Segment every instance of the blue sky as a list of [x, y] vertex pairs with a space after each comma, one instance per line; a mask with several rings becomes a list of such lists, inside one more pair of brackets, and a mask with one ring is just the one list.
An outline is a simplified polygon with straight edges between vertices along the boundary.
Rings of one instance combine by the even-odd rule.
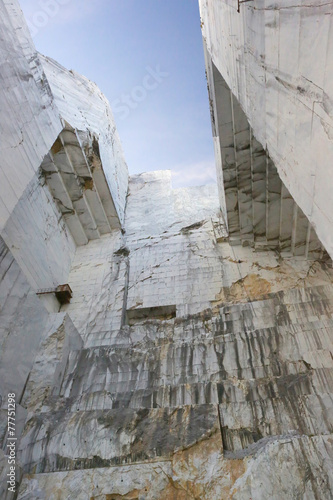
[[77, 71], [97, 83], [111, 104], [122, 143], [126, 160], [131, 174], [151, 170], [172, 169], [174, 187], [205, 184], [215, 182], [215, 169], [200, 23], [198, 0], [20, 0], [38, 51], [55, 59], [66, 67]]

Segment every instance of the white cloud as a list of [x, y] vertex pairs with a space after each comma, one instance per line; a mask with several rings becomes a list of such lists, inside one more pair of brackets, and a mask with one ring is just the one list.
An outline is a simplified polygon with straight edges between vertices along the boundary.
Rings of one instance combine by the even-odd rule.
[[172, 174], [172, 183], [174, 188], [201, 185], [216, 183], [216, 171], [214, 161], [209, 160], [206, 160], [195, 163], [182, 164], [170, 167]]

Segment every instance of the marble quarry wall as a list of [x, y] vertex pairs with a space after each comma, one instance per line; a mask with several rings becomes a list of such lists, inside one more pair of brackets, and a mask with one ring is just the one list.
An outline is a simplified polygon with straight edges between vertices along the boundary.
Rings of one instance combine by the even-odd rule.
[[[328, 253], [333, 257], [332, 178], [329, 174], [333, 160], [333, 107], [333, 89], [331, 84], [333, 68], [333, 54], [332, 3], [325, 1], [296, 2], [292, 0], [250, 0], [246, 2], [235, 0], [200, 0], [201, 24], [207, 55], [207, 68], [212, 109], [218, 100], [209, 68], [213, 64], [247, 117], [255, 140], [271, 158], [283, 183], [301, 210], [311, 223]], [[216, 149], [219, 163], [221, 162], [218, 142]]]
[[[173, 189], [169, 170], [144, 173], [128, 177], [109, 104], [94, 84], [34, 51], [30, 38], [20, 47], [12, 24], [26, 26], [17, 2], [3, 0], [0, 4], [4, 17], [0, 19], [1, 30], [6, 30], [26, 71], [21, 79], [13, 70], [11, 87], [19, 85], [15, 95], [26, 100], [20, 86], [27, 80], [34, 90], [33, 72], [24, 61], [37, 60], [51, 106], [59, 127], [43, 123], [50, 140], [41, 151], [34, 128], [28, 129], [35, 166], [29, 177], [27, 157], [16, 156], [15, 167], [26, 181], [0, 233], [0, 498], [6, 500], [123, 500], [331, 499], [333, 490], [333, 296], [331, 260], [314, 234], [306, 212], [293, 199], [261, 137], [254, 138], [254, 128], [218, 67], [206, 51], [211, 101], [219, 180], [218, 185]], [[16, 394], [16, 494], [8, 492], [8, 463], [7, 394]], [[68, 284], [73, 292], [69, 303], [58, 302], [55, 286]], [[238, 125], [239, 133], [229, 145], [230, 127]], [[1, 102], [6, 102], [10, 85], [0, 88]], [[225, 162], [243, 150], [241, 161]], [[6, 184], [0, 183], [0, 197], [6, 195]], [[229, 106], [232, 111], [230, 119], [222, 110]], [[235, 185], [240, 164], [241, 182]], [[42, 97], [34, 96], [36, 107]], [[8, 132], [4, 125], [0, 138]], [[259, 160], [252, 172], [253, 159]]]
[[69, 71], [53, 60], [39, 54], [42, 65], [51, 88], [54, 99], [62, 118], [68, 122], [74, 128], [80, 131], [84, 131], [88, 129], [90, 133], [98, 142], [98, 150], [106, 178], [114, 203], [116, 211], [121, 223], [123, 223], [128, 181], [128, 174], [118, 134], [110, 106], [106, 98], [95, 84], [73, 70]]
[[[69, 116], [65, 114], [65, 107], [57, 97], [56, 83], [51, 87], [42, 64], [49, 63], [36, 52], [18, 1], [0, 1], [0, 26], [1, 38], [0, 61], [0, 148], [1, 152], [0, 172], [0, 368], [1, 432], [1, 498], [5, 498], [7, 465], [6, 456], [7, 394], [15, 392], [17, 407], [17, 437], [22, 431], [27, 409], [20, 404], [43, 338], [60, 328], [67, 332], [66, 349], [71, 345], [72, 330], [76, 331], [70, 319], [59, 311], [61, 305], [53, 292], [60, 285], [67, 284], [76, 251], [80, 246], [122, 227], [127, 190], [128, 174], [109, 106], [105, 98], [91, 83], [89, 89], [91, 97], [96, 92], [94, 107], [96, 114], [85, 112], [84, 103], [80, 109], [81, 123], [77, 121], [75, 114]], [[62, 83], [62, 92], [69, 108], [71, 101], [71, 86]], [[81, 77], [72, 88], [83, 90], [85, 80]], [[105, 154], [105, 136], [112, 143]], [[58, 67], [58, 76], [67, 71]], [[17, 480], [20, 480], [20, 466], [17, 467]], [[80, 97], [83, 103], [87, 101], [86, 94]], [[101, 120], [99, 128], [96, 123]]]
[[1, 119], [1, 140], [0, 144], [1, 162], [0, 229], [3, 229], [14, 208], [37, 171], [43, 158], [49, 150], [62, 127], [59, 114], [54, 104], [54, 100], [48, 83], [44, 77], [43, 69], [33, 44], [27, 27], [17, 1], [4, 1], [0, 2], [1, 34], [1, 45], [0, 62], [1, 66], [0, 81], [1, 95], [0, 99]]
[[3, 0], [0, 5], [1, 11], [1, 109], [1, 139], [0, 143], [1, 161], [0, 224], [1, 236], [24, 271], [31, 285], [37, 290], [65, 283], [71, 266], [76, 247], [100, 236], [123, 224], [128, 180], [128, 174], [109, 104], [98, 88], [86, 79], [39, 55], [35, 49], [18, 2]]
[[18, 498], [94, 498], [199, 499], [256, 498], [329, 498], [331, 493], [332, 376], [331, 336], [333, 299], [331, 283], [332, 271], [328, 263], [290, 256], [282, 258], [273, 251], [257, 251], [250, 247], [230, 246], [222, 220], [216, 186], [172, 190], [169, 172], [152, 172], [130, 177], [124, 232], [115, 232], [78, 249], [68, 278], [74, 293], [71, 303], [62, 307], [60, 313], [70, 317], [83, 343], [64, 350], [59, 332], [50, 331], [44, 338], [28, 381], [22, 403], [28, 412], [19, 447], [23, 478]]

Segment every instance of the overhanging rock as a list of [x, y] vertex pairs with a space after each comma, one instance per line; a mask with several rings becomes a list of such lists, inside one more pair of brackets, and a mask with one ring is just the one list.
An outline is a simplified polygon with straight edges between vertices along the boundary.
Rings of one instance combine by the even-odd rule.
[[47, 155], [42, 162], [41, 171], [57, 204], [59, 209], [63, 216], [75, 241], [78, 246], [88, 243], [89, 240], [98, 239], [101, 235], [110, 233], [114, 229], [119, 229], [121, 225], [113, 201], [103, 170], [102, 163], [99, 155], [98, 140], [88, 132], [78, 132], [65, 121], [64, 127]]
[[211, 108], [212, 124], [215, 146], [221, 204], [225, 203], [230, 242], [233, 246], [239, 244], [252, 246], [258, 249], [273, 249], [283, 253], [313, 259], [321, 259], [327, 255], [312, 226], [303, 212], [293, 199], [287, 188], [281, 180], [274, 164], [268, 153], [256, 138], [245, 114], [236, 98], [206, 51], [207, 74]]
[[[233, 95], [246, 115], [253, 131], [253, 135], [269, 154], [275, 165], [282, 181], [301, 210], [311, 223], [327, 252], [333, 257], [332, 190], [332, 179], [330, 175], [333, 158], [333, 142], [332, 71], [333, 67], [332, 34], [332, 4], [326, 1], [308, 2], [261, 0], [242, 2], [235, 0], [199, 0], [202, 32], [207, 53], [206, 63], [212, 102], [215, 98], [209, 68], [212, 62], [219, 71]], [[255, 194], [264, 197], [264, 190], [259, 186], [263, 180], [259, 174]], [[305, 225], [295, 215], [294, 220], [303, 233]], [[304, 236], [295, 235], [292, 239], [296, 242], [303, 240], [300, 246], [304, 248]], [[260, 212], [253, 222], [255, 226], [260, 216]], [[288, 207], [286, 216], [290, 221], [290, 212]], [[245, 172], [241, 172], [240, 178], [244, 181]], [[311, 234], [307, 241], [315, 242]], [[241, 229], [249, 227], [241, 222]], [[282, 217], [283, 226], [286, 217]], [[244, 217], [240, 208], [240, 216]]]

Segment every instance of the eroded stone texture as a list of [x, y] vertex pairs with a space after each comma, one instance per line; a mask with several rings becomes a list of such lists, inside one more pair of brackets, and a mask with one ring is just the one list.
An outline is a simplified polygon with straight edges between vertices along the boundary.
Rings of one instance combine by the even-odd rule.
[[[70, 277], [75, 299], [63, 307], [84, 339], [84, 347], [69, 350], [59, 390], [45, 393], [42, 401], [33, 396], [33, 386], [41, 387], [38, 364], [32, 371], [32, 396], [26, 400], [29, 412], [20, 447], [20, 456], [26, 472], [19, 498], [41, 497], [57, 498], [58, 482], [69, 499], [73, 491], [82, 494], [83, 483], [91, 498], [195, 498], [210, 499], [279, 497], [292, 498], [306, 494], [311, 498], [330, 498], [331, 469], [328, 465], [320, 469], [320, 482], [317, 478], [320, 460], [330, 460], [330, 437], [332, 433], [332, 374], [331, 337], [333, 302], [330, 265], [293, 257], [280, 258], [274, 252], [229, 246], [219, 213], [216, 190], [211, 187], [171, 191], [168, 174], [156, 172], [133, 177], [130, 184], [124, 235], [118, 232], [78, 249]], [[281, 480], [287, 445], [289, 461], [288, 482], [278, 490], [277, 483]], [[50, 359], [50, 344], [48, 339], [42, 348], [40, 359]], [[197, 204], [187, 204], [184, 219], [180, 212], [194, 195]], [[281, 469], [273, 478], [266, 470]]]
[[26, 471], [32, 471], [37, 473], [85, 468], [106, 467], [113, 465], [157, 460], [161, 458], [168, 459], [176, 450], [190, 447], [203, 439], [208, 435], [215, 434], [217, 439], [219, 430], [218, 412], [216, 405], [201, 405], [199, 406], [184, 406], [176, 408], [144, 409], [120, 409], [105, 411], [98, 410], [69, 412], [62, 408], [55, 412], [38, 415], [26, 423], [25, 434], [21, 442], [22, 453], [20, 458], [26, 465]]

